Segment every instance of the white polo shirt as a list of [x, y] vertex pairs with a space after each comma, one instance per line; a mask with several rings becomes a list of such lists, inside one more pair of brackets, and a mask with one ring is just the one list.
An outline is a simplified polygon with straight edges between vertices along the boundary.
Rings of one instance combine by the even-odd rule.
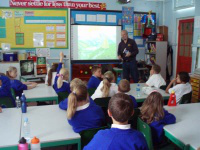
[[[103, 94], [103, 91], [102, 93], [101, 89], [103, 86], [103, 82], [102, 80], [92, 96], [90, 97], [94, 100], [97, 98], [102, 98]], [[111, 85], [108, 97], [111, 97], [117, 93], [118, 93], [118, 87], [116, 83], [111, 83]]]
[[186, 84], [178, 84], [168, 90], [169, 93], [171, 94], [172, 91], [174, 91], [176, 96], [176, 103], [179, 103], [181, 98], [182, 98], [182, 96], [191, 92], [192, 91], [192, 87], [191, 87], [190, 83], [187, 82]]
[[153, 86], [157, 88], [161, 88], [159, 87], [167, 84], [166, 83], [162, 76], [159, 74], [154, 74], [152, 75], [151, 75], [146, 83], [148, 86], [153, 87]]

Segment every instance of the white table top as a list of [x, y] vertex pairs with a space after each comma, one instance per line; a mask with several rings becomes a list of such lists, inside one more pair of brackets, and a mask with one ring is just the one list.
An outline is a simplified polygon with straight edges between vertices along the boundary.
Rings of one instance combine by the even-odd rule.
[[52, 86], [49, 86], [45, 84], [38, 84], [35, 88], [28, 90], [24, 90], [24, 93], [27, 99], [34, 98], [45, 98], [52, 97], [56, 97], [58, 96], [56, 92], [55, 91]]
[[[128, 94], [129, 94], [135, 97], [137, 101], [138, 100], [144, 99], [143, 100], [147, 98], [148, 95], [142, 92], [142, 87], [146, 86], [145, 85], [145, 83], [139, 83], [140, 84], [141, 92], [141, 96], [139, 97], [137, 97], [136, 92], [136, 87], [138, 83], [133, 83], [134, 84], [130, 84], [131, 88], [131, 89]], [[167, 94], [164, 90], [156, 88], [155, 89], [159, 92], [160, 92], [163, 97], [169, 97], [170, 95], [171, 94]]]
[[200, 103], [195, 103], [191, 104], [182, 104], [175, 107], [171, 107], [165, 106], [165, 109], [176, 116], [176, 123], [171, 125], [166, 125], [164, 128], [164, 130], [171, 134], [174, 137], [186, 145], [189, 144], [195, 149], [196, 149], [200, 148]]
[[17, 146], [20, 137], [21, 119], [21, 109], [13, 108], [6, 108], [8, 109], [3, 109], [3, 111], [4, 112], [0, 113], [0, 148], [4, 147], [8, 147]]
[[[48, 106], [38, 106], [28, 107], [27, 109], [27, 113], [22, 115], [22, 122], [24, 119], [24, 117], [28, 117], [28, 118], [30, 122], [30, 127], [31, 137], [35, 136], [39, 138], [41, 143], [46, 143], [58, 141], [67, 140], [80, 139], [80, 135], [72, 130], [72, 128], [68, 123], [66, 115], [66, 111], [59, 109], [58, 105], [50, 105]], [[23, 135], [23, 128], [22, 126], [21, 135], [22, 137]]]

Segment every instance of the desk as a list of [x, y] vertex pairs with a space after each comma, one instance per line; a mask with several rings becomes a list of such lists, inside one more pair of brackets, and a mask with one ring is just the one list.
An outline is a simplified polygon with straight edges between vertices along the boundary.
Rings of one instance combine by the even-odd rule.
[[17, 147], [20, 136], [21, 122], [21, 109], [13, 108], [6, 108], [8, 109], [3, 109], [3, 111], [4, 112], [0, 113], [0, 150], [16, 150], [19, 148]]
[[[137, 97], [136, 92], [136, 87], [138, 83], [132, 83], [134, 84], [130, 84], [131, 88], [131, 89], [128, 94], [134, 96], [137, 102], [142, 102], [146, 99], [148, 95], [146, 95], [146, 94], [142, 92], [142, 87], [146, 86], [145, 85], [145, 83], [140, 83], [141, 95], [140, 97]], [[155, 89], [159, 92], [160, 92], [163, 97], [164, 100], [168, 100], [170, 96], [170, 94], [167, 94], [164, 90], [160, 89]]]
[[190, 149], [196, 149], [200, 148], [200, 132], [199, 128], [200, 126], [200, 103], [192, 103], [190, 104], [182, 104], [175, 107], [171, 107], [165, 106], [165, 109], [176, 116], [176, 123], [171, 125], [166, 125], [164, 128], [166, 138], [167, 137], [178, 146], [182, 149], [183, 149], [184, 145], [190, 144]]
[[26, 97], [27, 101], [28, 102], [43, 101], [56, 101], [57, 104], [58, 102], [58, 96], [56, 92], [55, 91], [52, 86], [48, 86], [44, 84], [38, 84], [37, 87], [34, 88], [29, 90], [24, 90], [24, 93]]
[[[71, 127], [68, 123], [66, 115], [66, 111], [59, 109], [58, 105], [51, 105], [47, 106], [38, 106], [28, 107], [27, 109], [27, 113], [22, 115], [22, 125], [23, 123], [24, 117], [28, 117], [28, 118], [30, 122], [30, 127], [31, 137], [35, 136], [39, 138], [41, 143], [41, 147], [48, 147], [64, 145], [73, 144], [78, 144], [78, 149], [80, 150], [81, 148], [81, 139], [79, 134], [74, 132]], [[23, 137], [23, 126], [21, 132], [21, 137]]]

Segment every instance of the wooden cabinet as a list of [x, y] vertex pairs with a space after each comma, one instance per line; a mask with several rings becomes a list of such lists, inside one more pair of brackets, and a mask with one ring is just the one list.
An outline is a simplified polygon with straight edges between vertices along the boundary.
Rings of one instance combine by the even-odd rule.
[[194, 75], [190, 76], [191, 78], [190, 82], [192, 87], [192, 102], [199, 102], [200, 96], [200, 76], [197, 76]]

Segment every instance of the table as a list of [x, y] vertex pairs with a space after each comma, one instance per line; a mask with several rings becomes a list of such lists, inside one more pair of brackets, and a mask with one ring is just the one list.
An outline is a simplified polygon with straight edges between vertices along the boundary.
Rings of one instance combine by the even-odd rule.
[[24, 93], [26, 97], [27, 101], [27, 102], [44, 101], [56, 101], [57, 105], [58, 103], [58, 96], [56, 92], [55, 91], [52, 86], [49, 86], [45, 84], [38, 84], [37, 87], [34, 88], [29, 90], [24, 90]]
[[8, 109], [3, 109], [3, 111], [4, 112], [0, 113], [0, 150], [16, 150], [18, 149], [17, 145], [20, 138], [21, 120], [21, 109], [13, 108], [6, 108]]
[[[38, 106], [28, 107], [27, 109], [27, 113], [22, 115], [22, 124], [23, 126], [24, 117], [28, 117], [28, 118], [30, 122], [30, 127], [31, 137], [35, 136], [39, 138], [41, 143], [41, 147], [48, 147], [64, 145], [73, 144], [78, 144], [78, 149], [80, 150], [81, 148], [81, 138], [79, 134], [74, 132], [69, 124], [67, 120], [67, 116], [66, 111], [59, 109], [58, 105], [51, 105], [47, 106]], [[23, 127], [22, 125], [21, 136], [22, 138], [23, 136]]]
[[171, 125], [168, 125], [164, 126], [165, 136], [168, 138], [178, 146], [179, 146], [182, 150], [184, 146], [188, 144], [190, 145], [190, 149], [196, 149], [200, 148], [200, 129], [199, 131], [200, 123], [200, 103], [193, 103], [189, 104], [182, 104], [175, 107], [171, 107], [165, 106], [165, 109], [176, 116], [176, 123]]
[[[138, 83], [132, 83], [134, 84], [130, 84], [131, 88], [131, 90], [127, 93], [130, 95], [134, 96], [137, 102], [142, 102], [146, 99], [148, 95], [142, 92], [142, 87], [146, 86], [145, 85], [145, 83], [139, 83], [140, 85], [141, 92], [141, 96], [139, 97], [137, 97], [136, 92], [136, 87]], [[170, 94], [166, 93], [164, 90], [155, 88], [158, 92], [160, 92], [163, 97], [164, 100], [168, 100], [170, 96]]]

